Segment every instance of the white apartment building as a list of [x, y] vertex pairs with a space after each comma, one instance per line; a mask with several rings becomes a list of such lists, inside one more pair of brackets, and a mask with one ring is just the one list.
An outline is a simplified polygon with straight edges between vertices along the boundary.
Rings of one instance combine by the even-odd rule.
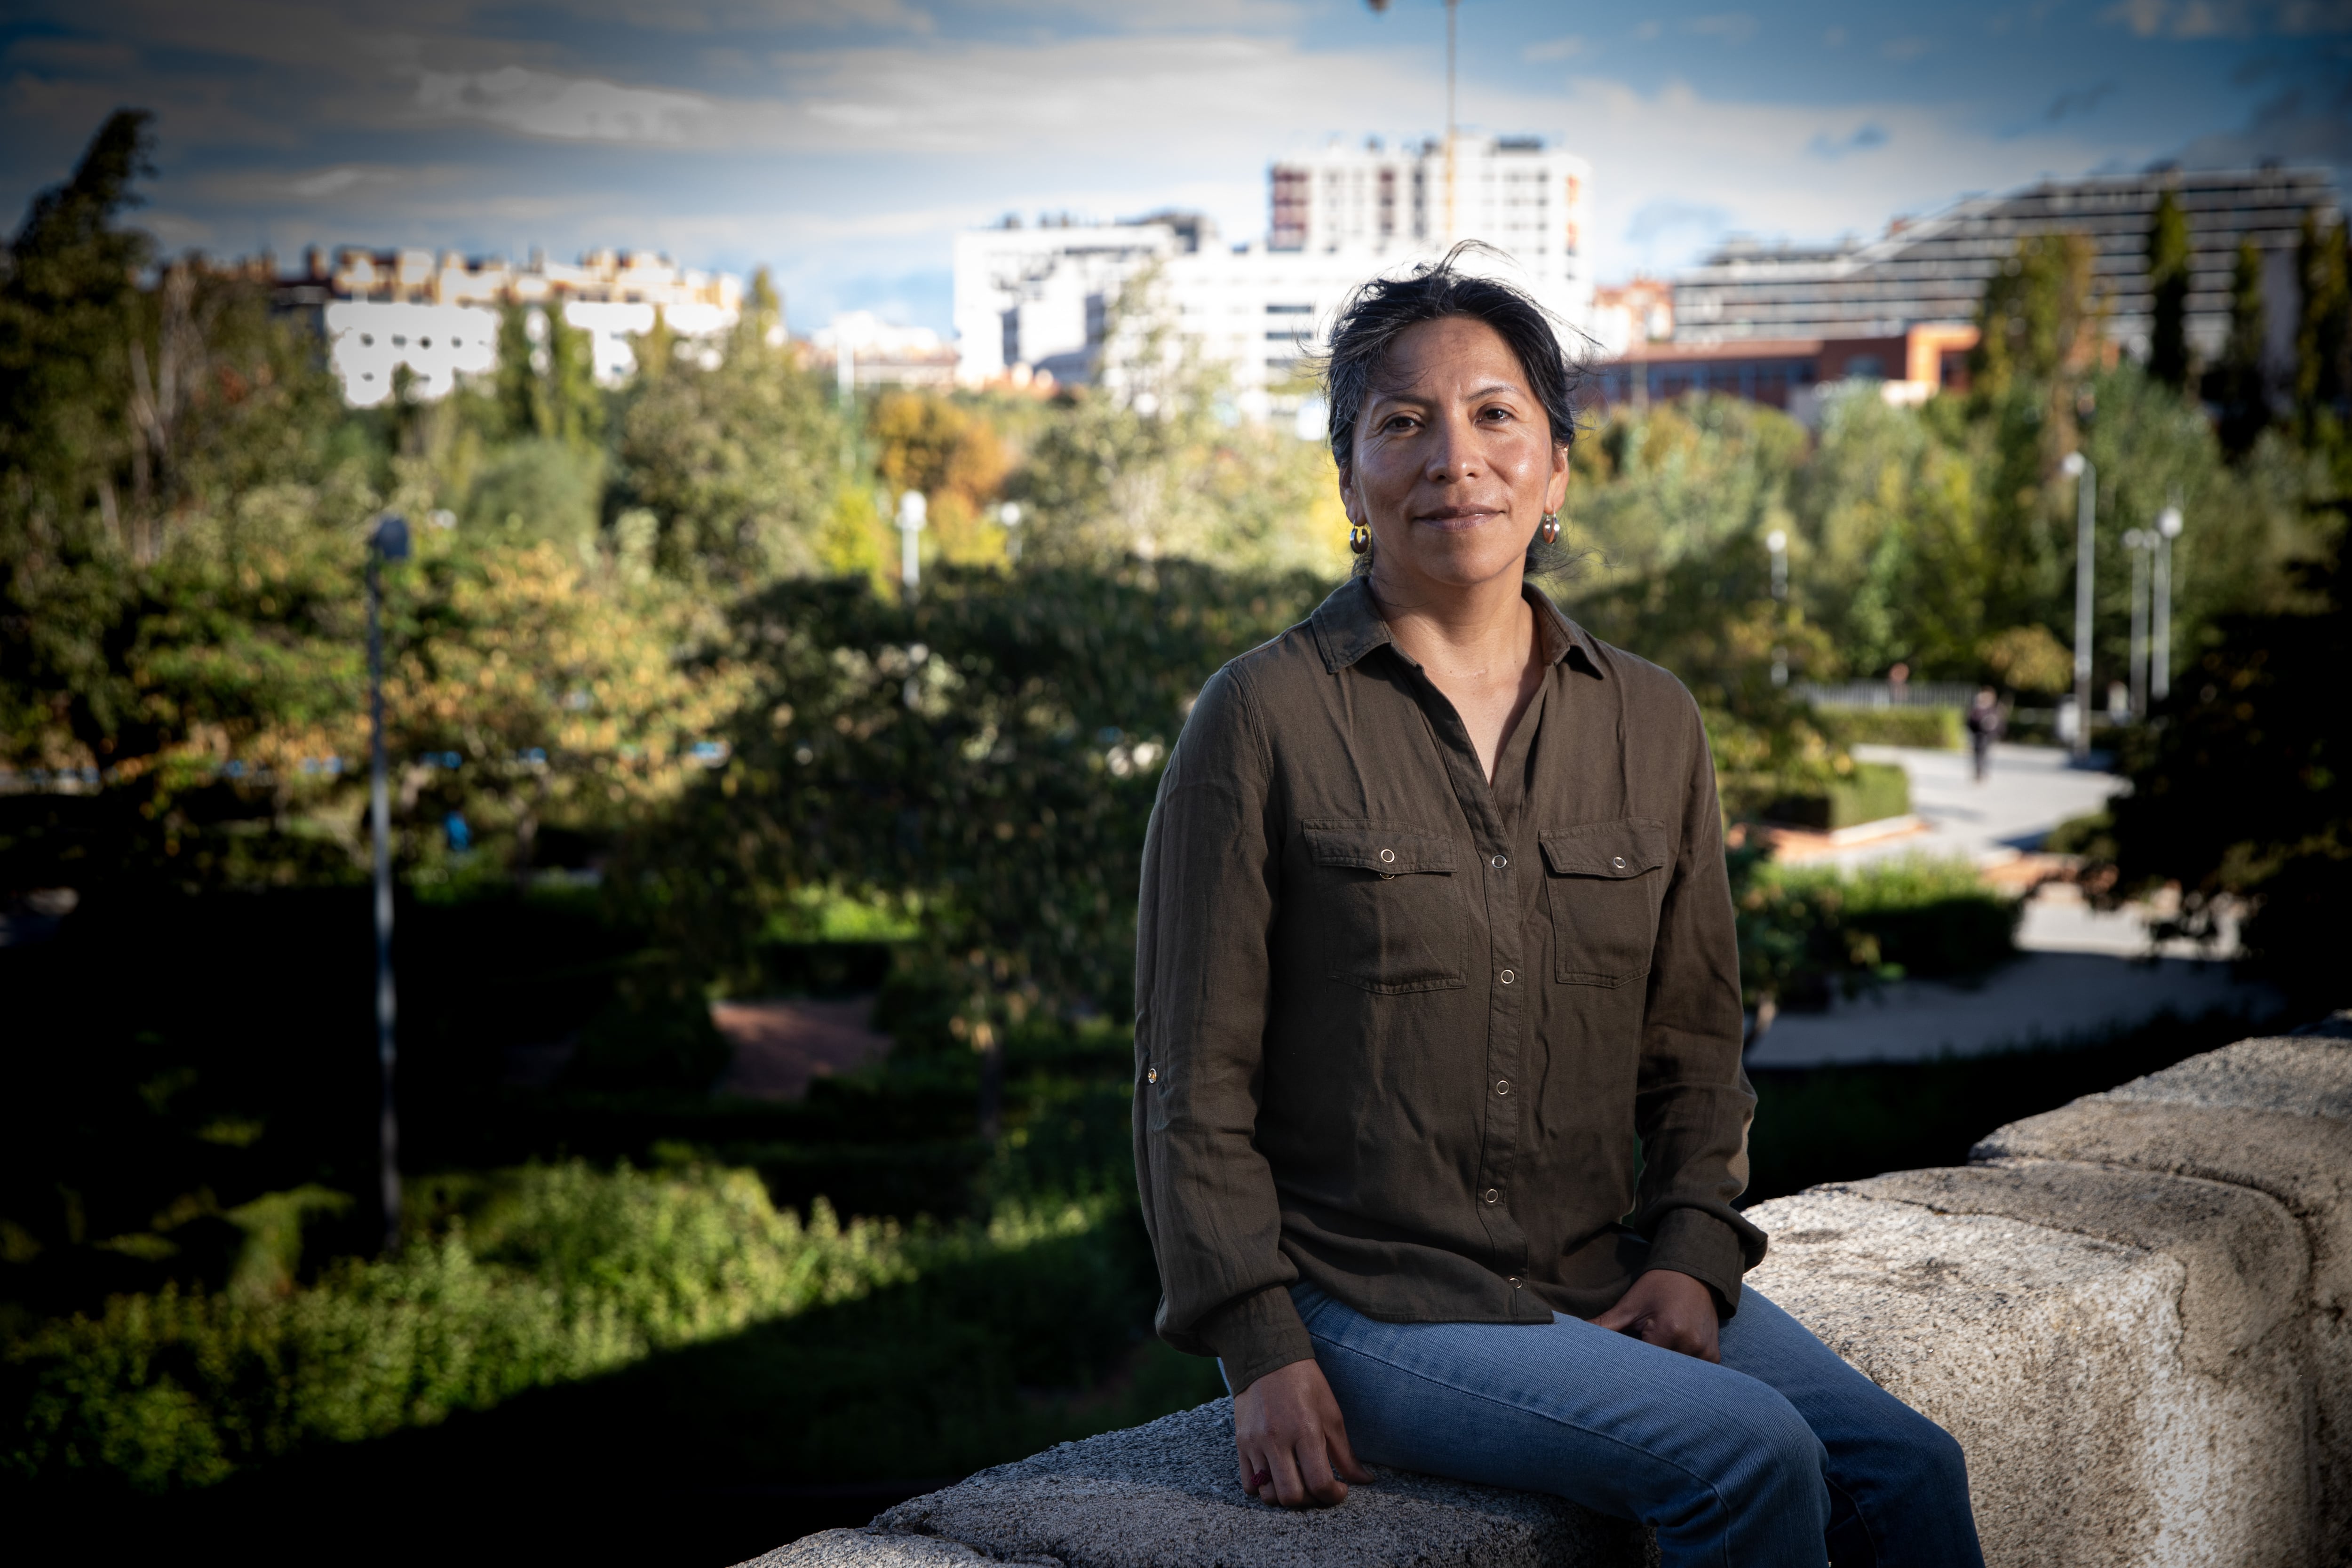
[[347, 247], [331, 259], [313, 249], [304, 276], [278, 282], [279, 300], [289, 307], [315, 310], [347, 403], [370, 407], [391, 396], [397, 371], [408, 371], [415, 395], [432, 401], [454, 390], [460, 378], [495, 368], [499, 313], [509, 304], [561, 310], [566, 325], [589, 332], [596, 377], [607, 385], [625, 382], [637, 368], [632, 339], [654, 329], [657, 311], [682, 339], [709, 339], [730, 330], [740, 316], [742, 287], [734, 276], [679, 269], [661, 256], [601, 250], [569, 267], [535, 256], [527, 266], [411, 248], [383, 253]]
[[1585, 330], [1592, 296], [1580, 247], [1589, 198], [1589, 165], [1528, 139], [1456, 140], [1452, 226], [1448, 225], [1443, 144], [1336, 146], [1271, 169], [1272, 229], [1265, 239], [1234, 247], [1221, 242], [1212, 223], [1196, 214], [1165, 213], [1118, 224], [1001, 226], [958, 237], [954, 303], [960, 380], [970, 385], [1048, 374], [1058, 380], [1092, 381], [1118, 302], [1131, 282], [1149, 277], [1153, 298], [1139, 313], [1165, 321], [1190, 348], [1229, 369], [1241, 411], [1256, 416], [1297, 405], [1297, 362], [1317, 350], [1339, 303], [1369, 277], [1443, 253], [1455, 238], [1478, 238], [1504, 253], [1500, 271], [1527, 286], [1574, 331]]

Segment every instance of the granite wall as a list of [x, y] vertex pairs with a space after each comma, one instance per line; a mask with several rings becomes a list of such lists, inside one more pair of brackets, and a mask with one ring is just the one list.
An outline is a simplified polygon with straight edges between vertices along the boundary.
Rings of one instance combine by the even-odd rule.
[[[1772, 1241], [1754, 1281], [1862, 1371], [1947, 1427], [1966, 1448], [1979, 1525], [1993, 1568], [2352, 1568], [2352, 1012], [2296, 1036], [2247, 1040], [1991, 1133], [1959, 1168], [1906, 1172], [1816, 1189], [1750, 1210]], [[1143, 1426], [1064, 1446], [889, 1510], [863, 1531], [832, 1531], [778, 1548], [755, 1568], [912, 1568], [916, 1565], [1013, 1562], [1074, 1568], [1270, 1568], [1297, 1564], [1624, 1568], [1657, 1560], [1646, 1532], [1550, 1499], [1387, 1471], [1330, 1511], [1291, 1514], [1246, 1498], [1234, 1483], [1229, 1402], [1219, 1401]]]

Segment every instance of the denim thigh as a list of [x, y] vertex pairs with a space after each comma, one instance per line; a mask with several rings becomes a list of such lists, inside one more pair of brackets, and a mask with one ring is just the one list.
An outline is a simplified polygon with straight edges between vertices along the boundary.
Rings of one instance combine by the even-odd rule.
[[[1922, 1467], [1888, 1455], [1934, 1438], [1958, 1456], [1950, 1439], [1842, 1362], [1790, 1318], [1750, 1290], [1723, 1332], [1724, 1365], [1704, 1363], [1560, 1314], [1549, 1325], [1380, 1323], [1303, 1285], [1293, 1290], [1359, 1457], [1399, 1468], [1562, 1496], [1606, 1515], [1638, 1520], [1656, 1529], [1665, 1565], [1823, 1565], [1833, 1545], [1840, 1563], [1975, 1565], [1973, 1526], [1956, 1554], [1948, 1506], [1927, 1511], [1944, 1521], [1941, 1541], [1907, 1526]], [[1964, 1477], [1958, 1482], [1958, 1520], [1969, 1525]], [[1928, 1462], [1927, 1480], [1948, 1480]]]

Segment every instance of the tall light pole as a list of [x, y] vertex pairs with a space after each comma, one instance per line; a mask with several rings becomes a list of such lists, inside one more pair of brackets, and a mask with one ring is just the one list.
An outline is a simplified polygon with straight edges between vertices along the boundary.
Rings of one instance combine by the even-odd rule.
[[927, 500], [921, 491], [910, 489], [901, 496], [897, 513], [897, 525], [902, 535], [902, 584], [906, 598], [911, 602], [919, 592], [919, 563], [918, 538], [926, 526]]
[[1009, 563], [1018, 564], [1021, 542], [1019, 530], [1023, 518], [1023, 509], [1019, 502], [1007, 500], [998, 508], [999, 521], [1006, 531], [1006, 546]]
[[2158, 538], [2154, 568], [2153, 657], [2150, 677], [2150, 697], [2158, 704], [2168, 699], [2171, 650], [2171, 561], [2173, 542], [2183, 530], [2183, 516], [2177, 500], [2158, 513], [2156, 531]]
[[[1446, 108], [1444, 152], [1444, 246], [1451, 247], [1456, 236], [1456, 99], [1457, 16], [1458, 0], [1444, 0], [1446, 25]], [[1370, 10], [1377, 14], [1387, 11], [1390, 0], [1366, 0]]]
[[1457, 0], [1445, 0], [1447, 51], [1446, 118], [1444, 161], [1446, 244], [1449, 247], [1457, 238], [1456, 189], [1456, 29]]
[[2095, 505], [2096, 501], [2096, 476], [2095, 465], [2080, 451], [2069, 452], [2061, 464], [2062, 472], [2076, 479], [2078, 500], [2075, 625], [2074, 647], [2075, 725], [2071, 750], [2077, 760], [2086, 757], [2090, 748], [2090, 732]]
[[[1770, 559], [1770, 595], [1776, 603], [1785, 603], [1788, 596], [1787, 552], [1788, 538], [1784, 530], [1775, 529], [1768, 533], [1765, 541]], [[1777, 646], [1773, 648], [1770, 679], [1775, 688], [1786, 686], [1788, 678], [1786, 647]]]
[[395, 1096], [396, 1006], [392, 950], [394, 907], [390, 854], [388, 776], [383, 690], [382, 567], [409, 558], [410, 540], [404, 518], [386, 512], [371, 531], [365, 574], [371, 739], [371, 806], [373, 870], [373, 910], [376, 942], [376, 1014], [381, 1089], [379, 1125], [380, 1184], [383, 1249], [395, 1251], [399, 1241], [401, 1202]]

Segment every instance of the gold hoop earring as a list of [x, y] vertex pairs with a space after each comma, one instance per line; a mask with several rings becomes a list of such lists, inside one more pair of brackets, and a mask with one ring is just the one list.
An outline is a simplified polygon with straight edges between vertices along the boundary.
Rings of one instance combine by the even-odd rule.
[[1371, 546], [1371, 536], [1368, 528], [1361, 525], [1351, 525], [1349, 536], [1349, 543], [1352, 553], [1360, 556], [1370, 553]]
[[1559, 520], [1557, 512], [1549, 512], [1544, 514], [1536, 535], [1546, 545], [1556, 543], [1559, 540], [1560, 531]]

